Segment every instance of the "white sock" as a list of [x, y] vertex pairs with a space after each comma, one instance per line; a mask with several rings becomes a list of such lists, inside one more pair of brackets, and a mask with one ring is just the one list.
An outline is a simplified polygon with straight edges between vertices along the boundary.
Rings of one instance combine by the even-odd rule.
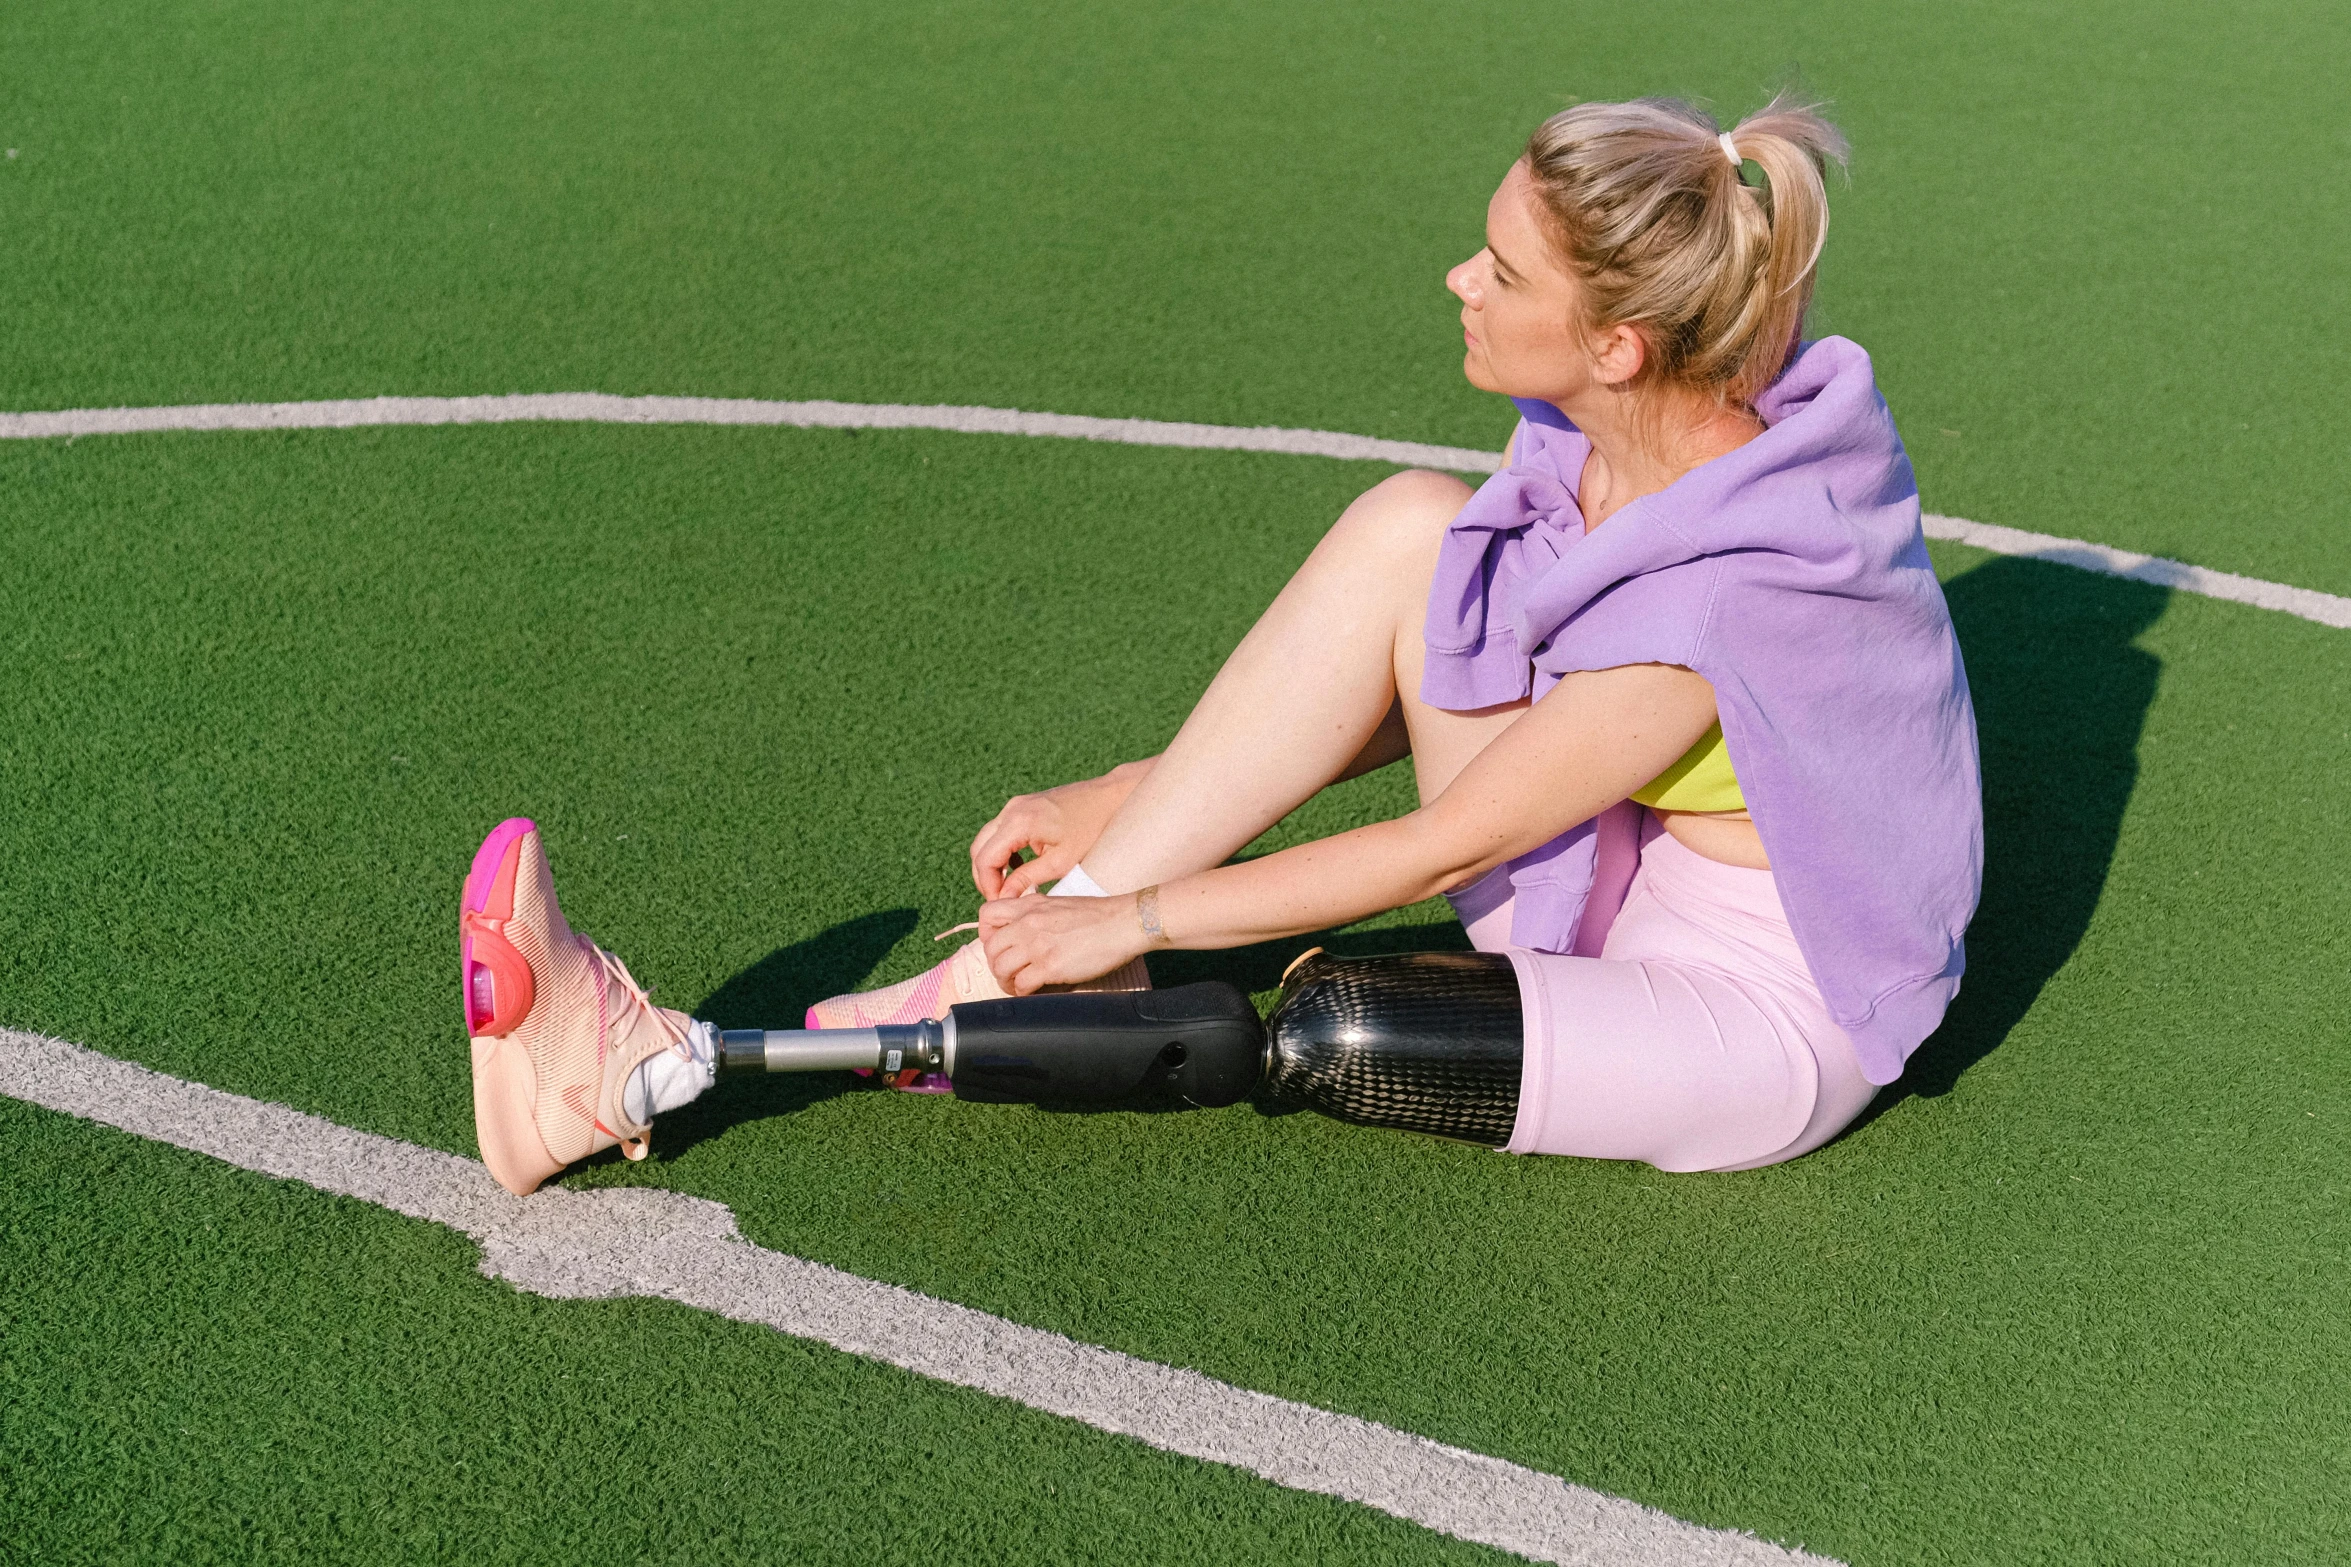
[[1050, 889], [1048, 896], [1079, 896], [1102, 897], [1111, 895], [1098, 885], [1080, 863]]
[[710, 1088], [715, 1080], [715, 1059], [719, 1043], [718, 1032], [712, 1024], [698, 1020], [691, 1023], [685, 1042], [689, 1057], [667, 1049], [647, 1059], [632, 1074], [624, 1090], [623, 1113], [635, 1124], [646, 1125], [657, 1115], [688, 1103]]

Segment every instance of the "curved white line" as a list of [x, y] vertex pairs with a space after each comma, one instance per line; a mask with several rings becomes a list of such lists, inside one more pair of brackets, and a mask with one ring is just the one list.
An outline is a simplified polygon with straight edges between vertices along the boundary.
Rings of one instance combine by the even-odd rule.
[[774, 426], [858, 429], [913, 429], [1085, 439], [1123, 444], [1251, 451], [1377, 461], [1466, 472], [1492, 472], [1500, 465], [1497, 453], [1331, 432], [1277, 427], [1244, 427], [1052, 414], [979, 407], [556, 393], [448, 398], [383, 397], [361, 400], [76, 410], [0, 415], [0, 439], [185, 431], [304, 429], [525, 422], [574, 422]]
[[1837, 1567], [1832, 1561], [1731, 1531], [1704, 1527], [1551, 1475], [1362, 1419], [1227, 1384], [1191, 1370], [1147, 1361], [748, 1243], [723, 1204], [660, 1189], [548, 1190], [520, 1199], [500, 1188], [477, 1162], [166, 1075], [61, 1041], [0, 1028], [0, 1094], [458, 1230], [482, 1246], [481, 1272], [558, 1300], [639, 1295], [673, 1300], [1036, 1408], [1182, 1455], [1245, 1469], [1283, 1487], [1351, 1500], [1444, 1533], [1547, 1562], [1628, 1567]]
[[1930, 514], [1921, 519], [1927, 536], [1955, 541], [1992, 552], [2042, 560], [2284, 613], [2332, 627], [2351, 629], [2351, 599], [2087, 542]]
[[[1267, 426], [1250, 427], [1039, 413], [983, 407], [616, 395], [596, 393], [545, 393], [447, 398], [424, 397], [0, 413], [0, 440], [182, 431], [332, 429], [383, 426], [547, 422], [737, 425], [856, 429], [915, 429], [1082, 439], [1133, 445], [1250, 451], [1372, 461], [1466, 473], [1492, 473], [1501, 465], [1499, 453], [1317, 430]], [[2076, 540], [1931, 514], [1922, 519], [1928, 536], [2281, 612], [2328, 626], [2351, 630], [2351, 599]]]

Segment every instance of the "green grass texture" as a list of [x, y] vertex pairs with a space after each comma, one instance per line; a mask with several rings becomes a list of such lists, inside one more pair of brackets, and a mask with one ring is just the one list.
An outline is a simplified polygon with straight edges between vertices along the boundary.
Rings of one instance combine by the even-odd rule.
[[2351, 232], [2351, 103], [2339, 89], [2351, 8], [2296, 3], [1880, 4], [1546, 4], [1300, 6], [892, 3], [784, 8], [757, 2], [128, 0], [107, 6], [14, 5], [0, 19], [0, 266], [0, 408], [563, 390], [977, 403], [1092, 414], [1304, 425], [1498, 448], [1508, 421], [1458, 378], [1459, 336], [1441, 274], [1478, 246], [1485, 199], [1533, 124], [1571, 100], [1674, 92], [1742, 113], [1784, 83], [1827, 97], [1857, 147], [1850, 186], [1837, 188], [1818, 321], [1873, 351], [1936, 510], [2351, 593], [2351, 538], [2339, 524], [2351, 457], [2337, 426], [2351, 315], [2338, 306]]
[[[2341, 706], [2351, 638], [2286, 617], [1955, 547], [1939, 552], [1983, 718], [1990, 868], [1954, 1016], [1862, 1126], [1799, 1163], [1731, 1178], [1491, 1153], [1244, 1104], [1221, 1112], [1076, 1114], [886, 1094], [833, 1078], [758, 1080], [663, 1118], [650, 1164], [595, 1163], [574, 1180], [658, 1183], [730, 1203], [753, 1240], [1091, 1341], [1504, 1456], [1675, 1512], [1863, 1562], [2318, 1559], [2351, 1551], [2340, 1412], [2351, 1392], [2340, 995], [2345, 843], [2310, 827], [2351, 758]], [[102, 439], [0, 449], [0, 607], [14, 677], [0, 692], [1, 1019], [354, 1125], [470, 1153], [470, 1112], [455, 983], [454, 899], [475, 840], [510, 812], [541, 821], [569, 914], [671, 1002], [730, 1025], [788, 1023], [830, 991], [916, 972], [972, 904], [963, 844], [1002, 797], [1155, 749], [1232, 642], [1375, 465], [940, 434], [515, 427]], [[288, 1366], [344, 1364], [318, 1224], [450, 1260], [356, 1288], [367, 1311], [425, 1320], [452, 1385], [511, 1376], [562, 1451], [616, 1453], [598, 1400], [555, 1413], [545, 1380], [585, 1366], [631, 1333], [653, 1334], [638, 1370], [684, 1398], [721, 1380], [808, 1471], [838, 1429], [758, 1372], [705, 1370], [700, 1344], [863, 1391], [909, 1428], [983, 1421], [1018, 1507], [1034, 1503], [1032, 1442], [1148, 1514], [1153, 1455], [1106, 1458], [1103, 1440], [651, 1306], [496, 1305], [452, 1238], [17, 1111], [80, 1198], [11, 1197], [48, 1257], [10, 1282], [11, 1421], [97, 1432], [43, 1452], [24, 1502], [108, 1511], [129, 1477], [240, 1507], [241, 1448], [200, 1466], [130, 1441], [149, 1405], [47, 1372], [113, 1276], [104, 1243], [57, 1250], [58, 1226], [131, 1226], [141, 1247], [217, 1222], [240, 1272], [191, 1243], [154, 1286], [195, 1386], [228, 1354], [197, 1325], [215, 1294], [321, 1291], [316, 1309], [267, 1329]], [[495, 1420], [422, 1412], [385, 1392], [338, 1416], [333, 1445], [392, 1451], [404, 1484]], [[1289, 1515], [1250, 1483], [1231, 1504], [1240, 1534], [1295, 1528], [1326, 1559], [1382, 1559], [1389, 1535], [1346, 1536], [1316, 1501]], [[1406, 808], [1401, 767], [1337, 789], [1268, 836], [1278, 843]], [[336, 1518], [380, 1508], [386, 1477], [284, 1435]], [[1155, 959], [1161, 981], [1224, 973], [1262, 991], [1304, 942]], [[308, 1372], [239, 1391], [251, 1430], [323, 1433]], [[1342, 952], [1461, 942], [1436, 904], [1329, 937]], [[602, 1503], [533, 1493], [526, 1516], [585, 1539]], [[854, 1506], [821, 1477], [808, 1498], [866, 1551]], [[1149, 1521], [1153, 1551], [1193, 1550], [1176, 1522]], [[939, 1530], [985, 1527], [956, 1500]]]
[[[1330, 429], [1496, 448], [1509, 413], [1463, 384], [1444, 269], [1477, 247], [1485, 198], [1531, 126], [1570, 100], [1676, 92], [1736, 114], [1785, 83], [1824, 96], [1852, 139], [1813, 323], [1871, 349], [1932, 509], [2349, 593], [2339, 260], [2351, 245], [2350, 11], [2313, 5], [1507, 6], [500, 4], [135, 0], [0, 9], [0, 409], [559, 390], [954, 403]], [[2351, 637], [2277, 615], [1938, 546], [1983, 722], [1989, 863], [1966, 989], [1946, 1026], [1859, 1128], [1795, 1165], [1728, 1178], [1496, 1155], [1245, 1104], [1215, 1113], [1065, 1113], [890, 1095], [823, 1078], [734, 1085], [662, 1121], [650, 1164], [595, 1163], [576, 1182], [661, 1184], [728, 1202], [756, 1242], [1862, 1563], [2270, 1562], [2351, 1558], [2343, 902]], [[0, 443], [0, 1019], [375, 1131], [472, 1152], [452, 913], [473, 843], [507, 813], [542, 822], [569, 913], [672, 1003], [729, 1024], [791, 1024], [814, 998], [919, 972], [972, 903], [962, 845], [1005, 796], [1151, 752], [1372, 465], [927, 434], [518, 427]], [[478, 1277], [464, 1241], [427, 1226], [0, 1101], [15, 1167], [0, 1188], [0, 1560], [1399, 1560], [1483, 1554], [1409, 1526], [674, 1306], [540, 1302]], [[1408, 808], [1396, 768], [1340, 787], [1267, 835], [1269, 847]], [[1154, 959], [1162, 982], [1222, 974], [1263, 993], [1303, 942]], [[1436, 903], [1327, 937], [1348, 953], [1462, 942]]]
[[642, 1301], [554, 1305], [479, 1277], [471, 1244], [440, 1229], [0, 1099], [0, 1128], [14, 1156], [0, 1211], [11, 1266], [0, 1287], [0, 1514], [7, 1561], [616, 1563], [1259, 1562], [1274, 1560], [1501, 1562], [1510, 1559], [1326, 1497], [1306, 1495], [685, 1307]]

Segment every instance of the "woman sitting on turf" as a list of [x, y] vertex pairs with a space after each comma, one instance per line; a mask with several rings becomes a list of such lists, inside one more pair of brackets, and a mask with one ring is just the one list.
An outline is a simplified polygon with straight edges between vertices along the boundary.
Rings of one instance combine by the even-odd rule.
[[[1234, 652], [1162, 756], [1009, 802], [971, 844], [981, 935], [922, 977], [811, 1008], [812, 1028], [940, 1017], [953, 1003], [1054, 987], [1142, 987], [1153, 947], [1224, 948], [1318, 930], [1447, 893], [1478, 948], [1512, 954], [1527, 1030], [1509, 1149], [1639, 1160], [1673, 1171], [1742, 1169], [1800, 1156], [1846, 1127], [1938, 1023], [1957, 988], [1981, 874], [1980, 797], [1972, 710], [1955, 637], [1922, 541], [1915, 481], [1863, 351], [1846, 340], [1799, 341], [1827, 217], [1822, 168], [1844, 154], [1837, 131], [1813, 111], [1779, 100], [1726, 135], [1686, 104], [1648, 101], [1571, 107], [1540, 127], [1489, 203], [1486, 246], [1446, 278], [1463, 305], [1467, 378], [1521, 411], [1503, 471], [1477, 491], [1436, 472], [1399, 472], [1351, 504]], [[711, 1030], [649, 1003], [621, 966], [563, 925], [535, 831], [517, 820], [484, 843], [466, 898], [468, 1012], [484, 1158], [517, 1191], [616, 1141], [640, 1153], [650, 1117], [708, 1086]], [[1326, 785], [1410, 756], [1419, 810], [1240, 865], [1227, 859]]]

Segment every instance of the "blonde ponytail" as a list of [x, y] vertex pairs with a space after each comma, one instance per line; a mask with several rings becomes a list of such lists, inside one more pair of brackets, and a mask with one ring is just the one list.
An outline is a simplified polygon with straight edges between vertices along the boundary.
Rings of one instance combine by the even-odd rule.
[[[1824, 170], [1847, 156], [1845, 139], [1816, 109], [1782, 95], [1726, 133], [1686, 102], [1658, 99], [1578, 105], [1548, 119], [1530, 139], [1524, 157], [1561, 257], [1582, 282], [1594, 329], [1626, 323], [1639, 329], [1649, 345], [1644, 377], [1701, 389], [1727, 404], [1746, 407], [1780, 373], [1801, 329], [1828, 223]], [[1744, 183], [1744, 161], [1762, 170], [1760, 186]]]

